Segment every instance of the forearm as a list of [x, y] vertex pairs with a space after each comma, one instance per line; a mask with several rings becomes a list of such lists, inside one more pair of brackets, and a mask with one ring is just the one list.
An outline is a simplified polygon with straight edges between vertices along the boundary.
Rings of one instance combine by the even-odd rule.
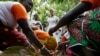
[[43, 30], [43, 28], [41, 24], [40, 25], [40, 29]]
[[34, 34], [34, 33], [29, 27], [28, 23], [24, 20], [19, 20], [18, 22], [20, 27], [22, 28], [23, 33], [24, 33], [31, 44], [35, 44], [38, 48], [41, 48], [43, 46]]
[[41, 49], [43, 46], [39, 40], [38, 40], [37, 36], [34, 35], [34, 32], [30, 31], [28, 32], [24, 31], [26, 32], [23, 31], [26, 36], [27, 36], [30, 43], [35, 45], [37, 47]]
[[65, 25], [69, 26], [72, 21], [79, 15], [83, 13], [83, 12], [88, 10], [92, 7], [91, 3], [87, 3], [83, 2], [85, 3], [82, 2], [80, 3], [68, 12], [64, 15], [55, 27], [56, 30], [61, 27]]

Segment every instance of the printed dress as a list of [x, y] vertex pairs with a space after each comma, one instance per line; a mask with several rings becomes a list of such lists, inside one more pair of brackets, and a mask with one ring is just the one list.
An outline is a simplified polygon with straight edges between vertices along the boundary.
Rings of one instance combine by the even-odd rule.
[[100, 47], [99, 49], [100, 45], [100, 10], [96, 10], [96, 9], [91, 13], [90, 14], [88, 17], [82, 17], [84, 18], [74, 20], [70, 26], [69, 27], [69, 31], [71, 35], [70, 36], [70, 46], [76, 45], [77, 43], [84, 46], [88, 46], [91, 42], [93, 48], [96, 50], [100, 51]]

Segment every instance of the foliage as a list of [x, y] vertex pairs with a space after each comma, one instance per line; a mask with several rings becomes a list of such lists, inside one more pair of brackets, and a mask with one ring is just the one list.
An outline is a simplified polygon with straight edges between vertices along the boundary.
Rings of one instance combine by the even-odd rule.
[[68, 11], [74, 7], [79, 1], [80, 0], [34, 0], [33, 15], [35, 12], [39, 14], [40, 19], [43, 24], [45, 23], [47, 15], [48, 17], [49, 15], [49, 9], [54, 9], [55, 13], [55, 15], [56, 15], [60, 18]]

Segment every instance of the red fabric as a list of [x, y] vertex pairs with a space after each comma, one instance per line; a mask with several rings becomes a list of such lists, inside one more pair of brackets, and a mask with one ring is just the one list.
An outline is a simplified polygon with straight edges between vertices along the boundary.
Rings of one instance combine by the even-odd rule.
[[2, 42], [6, 42], [8, 46], [18, 46], [16, 45], [20, 46], [24, 46], [22, 45], [26, 46], [27, 41], [25, 40], [27, 40], [25, 36], [25, 35], [20, 32], [16, 31], [12, 29], [8, 29], [7, 31], [7, 27], [5, 30], [5, 27], [0, 27], [0, 48], [2, 48]]
[[61, 42], [64, 42], [68, 40], [69, 39], [65, 39], [67, 38], [63, 36], [62, 35]]
[[70, 49], [66, 49], [66, 54], [69, 56], [74, 56], [72, 51]]

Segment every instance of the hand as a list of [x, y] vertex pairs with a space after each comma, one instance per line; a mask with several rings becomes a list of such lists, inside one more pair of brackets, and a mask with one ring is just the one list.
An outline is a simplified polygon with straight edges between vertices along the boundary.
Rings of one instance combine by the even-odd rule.
[[52, 36], [54, 35], [52, 34], [56, 31], [54, 27], [52, 29], [51, 27], [48, 33]]

